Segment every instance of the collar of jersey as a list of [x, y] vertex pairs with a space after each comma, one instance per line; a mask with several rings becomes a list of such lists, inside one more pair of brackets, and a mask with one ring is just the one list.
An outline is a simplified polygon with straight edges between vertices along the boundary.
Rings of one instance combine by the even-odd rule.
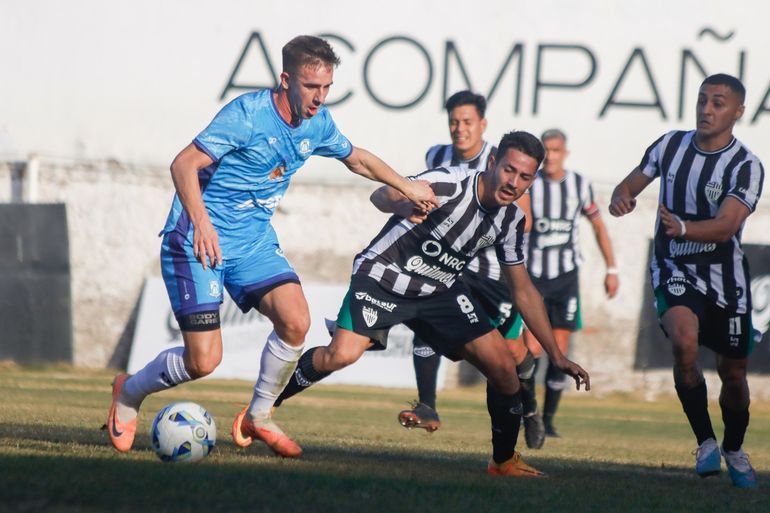
[[705, 155], [715, 155], [723, 152], [728, 150], [734, 146], [737, 140], [734, 135], [731, 140], [727, 145], [720, 149], [711, 152], [700, 149], [697, 145], [695, 141], [695, 131], [693, 131], [691, 137], [690, 143], [696, 152]]
[[[482, 147], [478, 153], [470, 158], [463, 160], [459, 160], [459, 163], [462, 164], [471, 162], [476, 159], [480, 157], [484, 152], [488, 144], [488, 142], [486, 141], [482, 141]], [[453, 145], [452, 146], [452, 150], [453, 154], [455, 153], [455, 149]], [[483, 172], [486, 169], [482, 169]]]
[[491, 214], [498, 211], [501, 207], [498, 206], [497, 208], [490, 210], [483, 206], [478, 195], [478, 182], [481, 178], [482, 171], [477, 171], [473, 178], [473, 196], [478, 208], [485, 214]]

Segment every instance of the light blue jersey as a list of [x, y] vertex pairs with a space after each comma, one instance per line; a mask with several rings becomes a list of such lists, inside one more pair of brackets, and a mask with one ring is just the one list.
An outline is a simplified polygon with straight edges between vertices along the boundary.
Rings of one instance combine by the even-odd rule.
[[161, 269], [173, 309], [177, 317], [193, 313], [217, 310], [225, 287], [243, 311], [256, 307], [262, 296], [273, 288], [287, 282], [299, 282], [299, 278], [283, 255], [276, 235], [269, 221], [288, 187], [291, 177], [312, 154], [343, 159], [351, 154], [353, 146], [337, 129], [326, 107], [322, 106], [316, 115], [294, 127], [285, 122], [278, 112], [270, 89], [242, 95], [226, 105], [193, 141], [196, 147], [211, 157], [213, 164], [199, 171], [199, 181], [208, 214], [217, 232], [224, 265], [204, 270], [194, 255], [192, 246], [193, 230], [190, 219], [176, 194], [163, 232], [164, 236], [161, 252]]
[[[291, 177], [312, 154], [342, 159], [352, 154], [352, 146], [347, 138], [339, 132], [325, 105], [312, 118], [303, 120], [299, 126], [293, 128], [280, 117], [271, 91], [267, 89], [239, 96], [224, 107], [211, 122], [193, 141], [196, 146], [211, 157], [215, 163], [199, 172], [199, 179], [207, 211], [219, 235], [219, 241], [225, 258], [229, 249], [237, 249], [254, 240], [254, 223], [269, 221], [288, 187]], [[191, 238], [189, 221], [177, 194], [174, 201], [163, 232], [179, 231]]]

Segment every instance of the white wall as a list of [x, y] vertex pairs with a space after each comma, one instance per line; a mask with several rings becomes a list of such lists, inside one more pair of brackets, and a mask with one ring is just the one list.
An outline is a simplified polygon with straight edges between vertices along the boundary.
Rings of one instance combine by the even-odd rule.
[[[406, 174], [419, 170], [426, 147], [446, 139], [442, 91], [445, 75], [449, 93], [467, 87], [454, 56], [444, 66], [445, 46], [453, 42], [475, 89], [486, 95], [497, 77], [502, 79], [490, 100], [488, 137], [493, 141], [515, 126], [537, 132], [555, 125], [566, 129], [576, 150], [570, 163], [597, 181], [613, 182], [637, 163], [644, 148], [665, 130], [693, 126], [695, 95], [701, 78], [692, 62], [686, 66], [686, 83], [679, 87], [683, 51], [691, 51], [710, 74], [723, 70], [737, 75], [739, 56], [744, 55], [744, 77], [748, 90], [747, 115], [738, 132], [743, 140], [762, 157], [770, 123], [770, 111], [751, 122], [770, 87], [770, 42], [766, 27], [770, 4], [761, 0], [725, 2], [706, 0], [619, 2], [611, 0], [521, 2], [506, 0], [481, 0], [470, 5], [443, 1], [394, 0], [385, 6], [350, 0], [284, 2], [235, 0], [214, 3], [201, 0], [151, 1], [32, 0], [24, 2], [3, 2], [0, 13], [0, 48], [14, 50], [0, 52], [0, 99], [0, 160], [23, 158], [32, 152], [55, 157], [106, 159], [163, 166], [202, 129], [223, 104], [219, 98], [251, 33], [260, 33], [273, 66], [280, 70], [280, 47], [298, 33], [335, 34], [331, 40], [343, 59], [330, 99], [336, 101], [350, 91], [350, 99], [332, 110], [339, 125], [355, 144], [374, 149]], [[254, 41], [236, 78], [239, 84], [272, 84], [269, 68], [259, 45]], [[534, 114], [538, 61], [540, 82], [581, 83], [591, 71], [591, 57], [595, 58], [595, 75], [583, 88], [542, 88], [538, 93], [538, 112]], [[314, 173], [301, 173], [300, 180], [345, 179], [345, 172], [326, 162]], [[654, 103], [656, 90], [663, 109], [615, 106], [599, 117], [617, 82], [616, 102]], [[427, 87], [426, 94], [412, 109], [386, 109], [375, 100], [404, 105]], [[521, 44], [521, 60], [513, 59], [501, 75], [507, 57], [516, 44]], [[684, 117], [678, 118], [679, 94], [684, 89]], [[409, 41], [378, 44], [394, 36], [405, 36]], [[520, 95], [519, 113], [513, 112], [515, 95]], [[701, 32], [708, 28], [726, 40]], [[521, 81], [515, 76], [521, 62]], [[433, 72], [429, 83], [428, 61]]]

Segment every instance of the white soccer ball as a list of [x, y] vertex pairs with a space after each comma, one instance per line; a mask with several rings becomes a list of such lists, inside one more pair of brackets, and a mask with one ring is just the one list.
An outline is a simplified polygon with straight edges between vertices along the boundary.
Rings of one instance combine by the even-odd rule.
[[151, 442], [153, 448], [160, 459], [165, 462], [193, 462], [201, 460], [213, 450], [216, 440], [216, 427], [213, 417], [201, 406], [192, 402], [176, 402], [166, 406], [158, 412], [152, 424], [150, 432]]

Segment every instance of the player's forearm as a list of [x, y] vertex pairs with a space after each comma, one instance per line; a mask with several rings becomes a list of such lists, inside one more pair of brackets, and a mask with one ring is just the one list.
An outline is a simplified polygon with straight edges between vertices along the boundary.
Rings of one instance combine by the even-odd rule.
[[737, 230], [733, 226], [732, 222], [726, 219], [715, 218], [713, 219], [698, 221], [683, 221], [686, 229], [686, 233], [682, 238], [688, 241], [699, 242], [706, 242], [721, 243], [729, 241], [735, 234]]
[[171, 167], [171, 173], [173, 182], [181, 203], [187, 212], [194, 226], [199, 225], [201, 220], [208, 219], [208, 214], [202, 198], [202, 193], [199, 184], [197, 170], [187, 168], [174, 163]]
[[613, 250], [606, 226], [600, 218], [596, 218], [592, 223], [596, 240], [608, 269], [616, 267]]
[[351, 171], [361, 176], [384, 184], [392, 187], [398, 191], [404, 194], [409, 183], [407, 179], [400, 175], [386, 163], [375, 155], [361, 148], [355, 148], [355, 158], [351, 161], [346, 161], [346, 164]]

